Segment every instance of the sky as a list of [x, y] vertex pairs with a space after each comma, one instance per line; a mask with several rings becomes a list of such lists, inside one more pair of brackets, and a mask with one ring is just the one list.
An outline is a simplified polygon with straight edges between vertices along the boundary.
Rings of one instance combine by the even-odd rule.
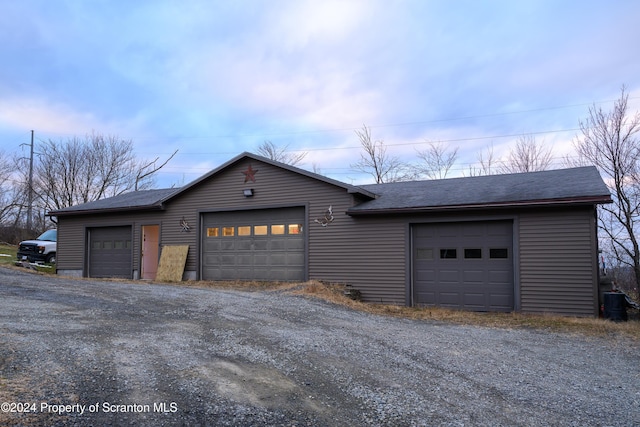
[[353, 169], [362, 152], [356, 131], [367, 125], [374, 139], [383, 141], [389, 155], [411, 163], [430, 141], [458, 150], [458, 159], [448, 176], [462, 176], [478, 163], [478, 154], [492, 146], [496, 158], [505, 158], [519, 136], [528, 135], [552, 149], [557, 166], [572, 150], [572, 143], [591, 106], [609, 110], [625, 85], [632, 111], [640, 110], [640, 2], [633, 0], [469, 0], [234, 0], [135, 0], [0, 0], [0, 152], [26, 154], [33, 129], [36, 141], [62, 141], [94, 132], [130, 140], [139, 159], [168, 158], [176, 149], [179, 153], [157, 174], [156, 188], [184, 185], [243, 152], [255, 152], [266, 140], [293, 153], [308, 152], [301, 167], [350, 184], [372, 183], [372, 178]]

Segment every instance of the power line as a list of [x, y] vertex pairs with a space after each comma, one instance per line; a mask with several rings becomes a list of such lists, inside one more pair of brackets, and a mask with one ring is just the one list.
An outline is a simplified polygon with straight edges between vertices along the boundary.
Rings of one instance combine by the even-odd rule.
[[[605, 100], [589, 103], [570, 104], [561, 106], [555, 106], [505, 112], [495, 113], [481, 114], [466, 116], [417, 121], [375, 124], [367, 125], [367, 127], [374, 129], [381, 128], [398, 127], [431, 124], [456, 121], [487, 118], [530, 113], [544, 111], [556, 110], [596, 105], [614, 102], [617, 100]], [[247, 133], [238, 133], [196, 136], [165, 136], [165, 138], [180, 140], [209, 139], [220, 139], [248, 137], [255, 138], [265, 138], [277, 136], [285, 136], [345, 132], [361, 129], [362, 125], [336, 128], [318, 129], [294, 131]], [[158, 139], [158, 136], [133, 136], [128, 139]], [[64, 133], [48, 132], [49, 135], [65, 136], [70, 137], [77, 136], [77, 134], [68, 134]], [[633, 100], [640, 99], [640, 97], [630, 97], [629, 100]]]
[[[525, 132], [472, 137], [445, 139], [439, 139], [434, 142], [448, 143], [470, 141], [474, 141], [520, 137], [524, 135], [539, 135], [560, 133], [573, 132], [581, 130], [580, 128], [571, 128], [567, 129], [561, 129], [530, 132]], [[285, 150], [288, 152], [298, 152], [305, 151], [310, 152], [343, 150], [360, 149], [361, 145], [354, 145], [352, 146], [338, 146], [315, 148], [310, 148], [291, 150]], [[404, 146], [427, 144], [434, 141], [428, 140], [422, 140], [418, 141], [397, 143], [389, 143], [385, 142], [385, 147]], [[192, 155], [233, 155], [238, 153], [222, 152], [180, 152], [179, 156]], [[159, 153], [154, 151], [154, 154], [160, 155], [171, 154], [169, 153]]]

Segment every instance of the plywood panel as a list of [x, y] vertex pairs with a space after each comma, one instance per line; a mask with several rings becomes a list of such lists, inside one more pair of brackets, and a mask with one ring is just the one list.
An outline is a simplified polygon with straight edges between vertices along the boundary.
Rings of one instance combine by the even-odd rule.
[[156, 277], [156, 281], [171, 282], [177, 282], [182, 280], [187, 256], [189, 249], [189, 245], [177, 245], [173, 246], [163, 246], [158, 267], [158, 271]]

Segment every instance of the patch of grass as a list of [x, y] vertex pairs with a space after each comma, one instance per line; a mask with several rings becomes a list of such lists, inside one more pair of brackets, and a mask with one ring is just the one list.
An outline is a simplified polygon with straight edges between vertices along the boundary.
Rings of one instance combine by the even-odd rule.
[[[264, 291], [285, 291], [301, 287], [300, 283], [282, 282], [252, 281], [183, 281], [179, 282], [179, 286], [186, 286], [204, 288], [238, 290], [251, 292]], [[162, 283], [160, 282], [154, 281], [153, 283]]]
[[640, 342], [640, 322], [636, 320], [618, 323], [603, 319], [593, 318], [571, 317], [547, 314], [475, 312], [447, 309], [436, 307], [409, 307], [361, 302], [350, 299], [344, 295], [345, 286], [329, 284], [311, 280], [291, 293], [318, 298], [332, 303], [348, 307], [352, 309], [379, 315], [384, 315], [408, 319], [440, 321], [462, 325], [470, 325], [508, 329], [521, 328], [601, 337], [608, 336], [619, 336]]
[[[4, 244], [0, 244], [0, 266], [11, 267], [16, 266], [18, 246], [16, 245], [11, 245], [2, 243]], [[56, 274], [56, 268], [55, 264], [48, 264], [36, 265], [30, 264], [30, 268], [36, 271], [48, 274]], [[23, 269], [26, 267], [18, 267]]]
[[14, 245], [4, 244], [0, 244], [0, 265], [13, 265], [17, 258], [17, 253], [18, 247]]

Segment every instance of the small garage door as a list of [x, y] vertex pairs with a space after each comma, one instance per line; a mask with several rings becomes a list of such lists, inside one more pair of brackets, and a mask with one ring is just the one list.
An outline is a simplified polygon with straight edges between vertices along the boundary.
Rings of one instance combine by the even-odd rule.
[[300, 281], [305, 279], [305, 251], [304, 226], [305, 208], [272, 209], [203, 214], [202, 249], [202, 278], [206, 280], [256, 280], [279, 281]]
[[512, 221], [486, 221], [484, 222], [469, 222], [413, 225], [413, 257], [414, 303], [418, 305], [433, 305], [477, 311], [512, 311], [514, 307], [514, 299], [512, 237]]
[[120, 226], [118, 227], [100, 227], [90, 228], [88, 231], [89, 246], [88, 251], [88, 276], [96, 278], [132, 278], [132, 234], [130, 226]]

